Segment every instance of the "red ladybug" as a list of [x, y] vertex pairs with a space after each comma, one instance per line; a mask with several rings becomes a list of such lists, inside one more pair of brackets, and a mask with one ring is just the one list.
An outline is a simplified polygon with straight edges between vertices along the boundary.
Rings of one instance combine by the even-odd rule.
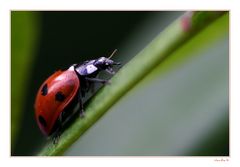
[[67, 70], [63, 71], [59, 70], [49, 77], [41, 86], [37, 94], [35, 104], [35, 115], [38, 125], [40, 129], [45, 135], [49, 136], [54, 135], [55, 137], [59, 137], [62, 127], [69, 119], [71, 117], [75, 114], [73, 108], [79, 104], [78, 112], [80, 113], [80, 117], [84, 115], [83, 107], [82, 98], [89, 89], [94, 86], [94, 83], [99, 82], [103, 84], [109, 82], [106, 80], [96, 78], [99, 72], [103, 70], [111, 74], [115, 74], [112, 68], [113, 65], [121, 65], [109, 59], [115, 53], [116, 49], [109, 58], [101, 57], [97, 59], [93, 60], [86, 61], [82, 64], [75, 64], [70, 66]]

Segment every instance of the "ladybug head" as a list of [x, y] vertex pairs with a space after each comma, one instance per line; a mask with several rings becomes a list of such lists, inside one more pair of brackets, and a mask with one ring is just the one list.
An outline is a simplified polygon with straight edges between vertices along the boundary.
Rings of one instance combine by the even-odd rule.
[[100, 70], [105, 70], [110, 73], [113, 74], [114, 74], [114, 72], [112, 68], [113, 65], [120, 65], [120, 64], [119, 62], [115, 62], [112, 60], [108, 58], [104, 57], [99, 57], [101, 58], [96, 59], [94, 63], [94, 67], [95, 66]]
[[111, 55], [107, 58], [105, 57], [101, 57], [95, 60], [94, 64], [93, 62], [94, 66], [95, 66], [100, 70], [105, 70], [111, 74], [114, 74], [114, 72], [112, 68], [113, 65], [120, 65], [120, 63], [118, 62], [114, 62], [114, 61], [110, 59], [114, 54], [117, 50], [115, 49]]

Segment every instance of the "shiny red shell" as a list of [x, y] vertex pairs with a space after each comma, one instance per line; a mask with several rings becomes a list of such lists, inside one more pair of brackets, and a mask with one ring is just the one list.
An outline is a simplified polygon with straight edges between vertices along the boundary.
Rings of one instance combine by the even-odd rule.
[[[56, 72], [47, 79], [41, 86], [37, 94], [36, 100], [35, 103], [35, 116], [39, 127], [44, 134], [48, 136], [52, 134], [54, 129], [53, 128], [60, 115], [77, 94], [78, 91], [80, 87], [80, 81], [77, 75], [74, 70], [69, 69], [65, 71], [58, 71]], [[59, 99], [59, 94], [61, 95]]]

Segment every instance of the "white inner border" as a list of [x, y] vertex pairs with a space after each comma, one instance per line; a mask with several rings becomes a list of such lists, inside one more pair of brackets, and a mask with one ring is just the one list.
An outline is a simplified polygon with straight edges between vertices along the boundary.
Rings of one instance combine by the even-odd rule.
[[[0, 136], [0, 161], [2, 165], [19, 166], [32, 166], [37, 167], [54, 166], [65, 167], [70, 165], [73, 166], [126, 166], [150, 166], [154, 165], [161, 166], [188, 166], [192, 167], [201, 166], [235, 166], [240, 163], [239, 157], [240, 145], [239, 129], [240, 109], [239, 107], [240, 101], [239, 93], [240, 95], [240, 51], [239, 47], [240, 33], [240, 13], [238, 0], [213, 0], [209, 1], [183, 0], [169, 0], [165, 2], [158, 0], [117, 0], [88, 0], [84, 1], [80, 0], [0, 0], [0, 53], [1, 93], [1, 97]], [[230, 10], [230, 157], [226, 158], [222, 157], [59, 157], [55, 162], [56, 157], [51, 158], [37, 157], [11, 157], [10, 142], [10, 87], [10, 11], [13, 10], [82, 10], [151, 10], [166, 10], [170, 11], [183, 10]], [[229, 160], [224, 162], [214, 160], [222, 158]]]

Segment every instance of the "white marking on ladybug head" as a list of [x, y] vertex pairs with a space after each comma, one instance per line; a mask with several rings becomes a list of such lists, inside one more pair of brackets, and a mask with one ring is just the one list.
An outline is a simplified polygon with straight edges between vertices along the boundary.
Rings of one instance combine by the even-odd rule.
[[90, 74], [96, 71], [97, 69], [97, 67], [91, 64], [89, 65], [87, 65], [86, 68], [88, 74]]

